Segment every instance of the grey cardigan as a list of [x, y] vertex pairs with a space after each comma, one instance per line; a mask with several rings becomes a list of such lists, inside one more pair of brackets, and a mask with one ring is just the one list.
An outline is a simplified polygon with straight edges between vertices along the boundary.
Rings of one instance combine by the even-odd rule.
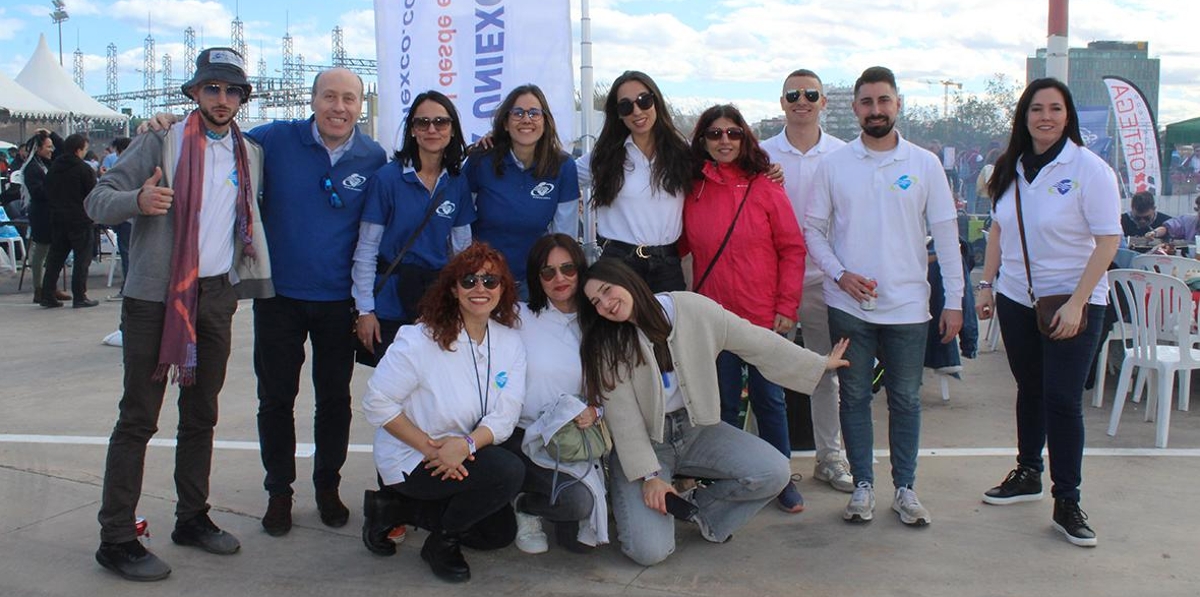
[[[176, 125], [164, 132], [147, 133], [137, 136], [113, 168], [107, 171], [85, 200], [85, 210], [96, 223], [115, 225], [134, 218], [129, 251], [130, 263], [123, 294], [132, 298], [157, 302], [165, 302], [169, 282], [174, 230], [173, 210], [162, 216], [141, 216], [136, 199], [144, 182], [153, 175], [155, 167], [162, 167], [163, 175], [160, 185], [170, 187], [181, 144], [182, 126]], [[252, 241], [256, 256], [252, 258], [243, 254], [241, 243], [236, 241], [231, 276], [239, 298], [268, 298], [274, 295], [267, 244], [259, 207], [261, 197], [262, 151], [258, 145], [243, 136], [246, 141], [252, 191], [256, 198], [252, 205]]]
[[[770, 381], [803, 393], [811, 393], [824, 374], [826, 358], [796, 345], [770, 330], [755, 325], [726, 310], [709, 298], [691, 292], [670, 292], [675, 308], [675, 319], [668, 343], [690, 421], [695, 426], [720, 424], [720, 405], [715, 364], [718, 353], [724, 350], [731, 351], [756, 367]], [[661, 468], [650, 442], [662, 442], [664, 433], [665, 401], [661, 372], [654, 358], [652, 344], [640, 331], [637, 337], [646, 361], [623, 378], [612, 391], [606, 394], [605, 415], [627, 479], [634, 482]]]

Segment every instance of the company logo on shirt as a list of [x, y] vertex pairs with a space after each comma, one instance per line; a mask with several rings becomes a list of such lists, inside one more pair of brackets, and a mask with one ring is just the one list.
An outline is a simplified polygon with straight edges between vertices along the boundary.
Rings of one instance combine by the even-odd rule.
[[228, 180], [229, 184], [234, 187], [238, 187], [238, 176], [236, 167], [231, 170]]
[[498, 388], [503, 388], [507, 385], [508, 379], [508, 375], [506, 371], [500, 371], [495, 377], [495, 382]]
[[447, 200], [438, 206], [436, 212], [440, 217], [449, 218], [454, 214], [456, 207], [453, 201]]
[[530, 193], [530, 196], [535, 199], [547, 199], [549, 196], [555, 189], [555, 185], [548, 182], [541, 182], [533, 188]]
[[362, 186], [368, 179], [364, 176], [357, 173], [352, 173], [344, 179], [341, 184], [347, 190], [360, 191]]
[[1050, 186], [1049, 192], [1052, 193], [1056, 191], [1061, 195], [1067, 195], [1072, 189], [1076, 187], [1076, 183], [1069, 179], [1064, 179]]
[[892, 190], [899, 190], [906, 191], [917, 182], [917, 178], [906, 174], [899, 177], [892, 185]]

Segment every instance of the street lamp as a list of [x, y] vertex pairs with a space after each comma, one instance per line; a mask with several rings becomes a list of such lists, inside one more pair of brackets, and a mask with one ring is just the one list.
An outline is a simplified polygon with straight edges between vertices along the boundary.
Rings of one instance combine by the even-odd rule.
[[65, 4], [63, 0], [52, 0], [52, 5], [55, 10], [50, 15], [53, 21], [58, 27], [60, 66], [63, 66], [62, 32], [61, 23], [69, 19], [69, 15], [65, 9]]

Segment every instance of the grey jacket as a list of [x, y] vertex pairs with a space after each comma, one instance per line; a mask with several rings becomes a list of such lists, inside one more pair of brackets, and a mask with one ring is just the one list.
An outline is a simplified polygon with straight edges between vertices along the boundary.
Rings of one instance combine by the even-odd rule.
[[[143, 183], [153, 175], [155, 167], [162, 167], [163, 175], [160, 185], [170, 187], [181, 144], [182, 126], [176, 125], [164, 132], [142, 134], [136, 137], [113, 168], [107, 171], [84, 201], [89, 216], [99, 224], [116, 225], [135, 217], [129, 251], [130, 264], [123, 290], [125, 296], [148, 301], [165, 302], [169, 281], [174, 232], [173, 206], [167, 214], [160, 216], [141, 215], [137, 203], [137, 198]], [[252, 205], [254, 259], [243, 254], [241, 243], [236, 241], [231, 276], [239, 298], [269, 298], [275, 294], [271, 280], [269, 253], [259, 207], [261, 195], [262, 153], [258, 145], [246, 138], [251, 187], [256, 199]]]
[[[824, 374], [826, 358], [796, 345], [770, 330], [755, 325], [726, 310], [707, 297], [688, 292], [671, 292], [670, 296], [674, 303], [675, 319], [668, 344], [691, 424], [699, 426], [720, 424], [720, 404], [715, 363], [718, 353], [727, 349], [757, 368], [770, 381], [803, 393], [811, 393]], [[606, 395], [605, 414], [622, 467], [629, 481], [635, 481], [661, 468], [650, 442], [661, 442], [664, 436], [665, 400], [661, 372], [653, 356], [653, 346], [640, 331], [638, 337], [641, 350], [647, 358]]]

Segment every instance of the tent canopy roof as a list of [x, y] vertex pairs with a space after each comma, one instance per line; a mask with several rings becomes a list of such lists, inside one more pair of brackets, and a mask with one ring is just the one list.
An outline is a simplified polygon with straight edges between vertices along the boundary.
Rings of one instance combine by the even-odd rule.
[[43, 34], [32, 56], [15, 80], [22, 86], [53, 105], [72, 114], [76, 117], [115, 122], [126, 122], [128, 117], [99, 103], [78, 87], [52, 54]]

